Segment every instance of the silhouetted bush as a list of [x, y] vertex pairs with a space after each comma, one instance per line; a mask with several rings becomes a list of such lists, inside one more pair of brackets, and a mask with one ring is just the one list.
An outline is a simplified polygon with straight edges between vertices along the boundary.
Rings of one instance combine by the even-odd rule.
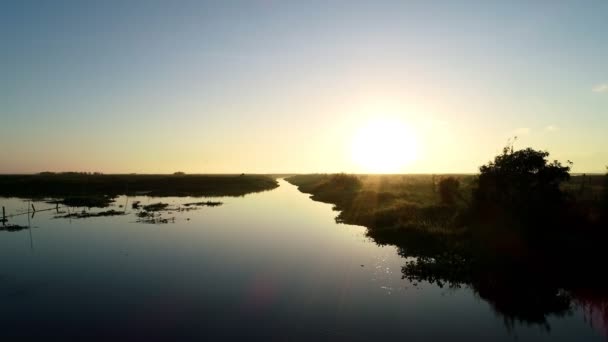
[[457, 199], [460, 186], [460, 182], [454, 177], [442, 178], [438, 185], [440, 198], [442, 203], [448, 205], [453, 205]]
[[604, 186], [603, 184], [601, 203], [602, 208], [605, 222], [608, 222], [608, 166], [606, 167], [607, 171], [607, 172], [604, 177]]
[[544, 151], [537, 151], [530, 148], [514, 151], [511, 145], [503, 148], [503, 153], [495, 157], [494, 161], [480, 167], [480, 173], [477, 186], [473, 191], [473, 198], [475, 206], [484, 210], [493, 209], [503, 211], [512, 217], [528, 219], [535, 218], [548, 218], [549, 213], [555, 214], [555, 210], [559, 209], [565, 199], [559, 184], [569, 179], [570, 166], [563, 166], [559, 161], [548, 162], [549, 153]]

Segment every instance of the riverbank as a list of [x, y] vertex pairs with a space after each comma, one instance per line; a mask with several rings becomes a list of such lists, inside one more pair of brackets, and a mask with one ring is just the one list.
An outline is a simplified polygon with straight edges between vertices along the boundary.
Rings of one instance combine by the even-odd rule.
[[548, 315], [567, 315], [573, 305], [579, 305], [579, 293], [593, 293], [594, 306], [607, 308], [604, 313], [608, 316], [608, 280], [602, 270], [605, 257], [603, 252], [608, 235], [604, 221], [591, 222], [592, 218], [579, 215], [580, 208], [600, 200], [605, 176], [573, 176], [561, 186], [570, 201], [565, 208], [575, 208], [568, 212], [556, 212], [531, 226], [518, 226], [517, 219], [498, 212], [475, 212], [471, 205], [476, 176], [470, 175], [452, 175], [460, 184], [451, 204], [446, 204], [438, 188], [440, 180], [449, 176], [415, 175], [317, 175], [297, 175], [286, 179], [302, 192], [311, 194], [311, 200], [334, 204], [334, 210], [339, 211], [335, 221], [368, 227], [367, 236], [379, 245], [396, 245], [399, 254], [408, 260], [402, 269], [403, 277], [415, 282], [428, 282], [443, 286], [457, 287], [468, 286], [508, 319], [545, 325]]

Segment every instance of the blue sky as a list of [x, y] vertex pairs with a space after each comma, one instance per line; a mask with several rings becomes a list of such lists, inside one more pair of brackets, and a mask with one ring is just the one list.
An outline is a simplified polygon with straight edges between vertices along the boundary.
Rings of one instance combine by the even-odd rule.
[[45, 170], [83, 170], [113, 172], [298, 172], [364, 171], [351, 159], [352, 138], [358, 128], [377, 117], [396, 116], [416, 133], [420, 157], [399, 172], [471, 172], [488, 160], [515, 134], [519, 137], [516, 146], [548, 149], [555, 158], [573, 160], [577, 172], [601, 172], [608, 163], [608, 22], [608, 1], [307, 1], [303, 2], [277, 1], [5, 1], [0, 4], [0, 146], [0, 172], [35, 172]]

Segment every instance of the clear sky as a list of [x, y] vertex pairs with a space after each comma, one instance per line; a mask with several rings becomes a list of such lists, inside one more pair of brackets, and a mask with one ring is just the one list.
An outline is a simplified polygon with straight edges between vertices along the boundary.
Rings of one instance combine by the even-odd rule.
[[[356, 150], [370, 138], [370, 146], [405, 156], [395, 171], [408, 173], [472, 172], [499, 152], [511, 136], [519, 136], [516, 146], [549, 150], [554, 158], [574, 161], [574, 172], [602, 172], [608, 160], [608, 1], [245, 1], [4, 1], [0, 3], [0, 173], [78, 170], [82, 171], [164, 173], [180, 170], [193, 173], [224, 172], [363, 172], [373, 170], [364, 164], [377, 160]], [[382, 122], [400, 123], [405, 129], [383, 129]], [[360, 138], [368, 127], [378, 127], [382, 131]], [[390, 135], [403, 135], [407, 138], [382, 140]]]

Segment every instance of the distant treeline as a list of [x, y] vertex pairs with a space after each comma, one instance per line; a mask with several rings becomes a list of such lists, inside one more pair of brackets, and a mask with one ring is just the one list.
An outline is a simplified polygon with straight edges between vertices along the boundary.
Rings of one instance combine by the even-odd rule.
[[93, 172], [73, 171], [55, 172], [49, 171], [44, 171], [37, 174], [40, 175], [44, 176], [55, 175], [103, 175], [103, 173], [99, 172]]

